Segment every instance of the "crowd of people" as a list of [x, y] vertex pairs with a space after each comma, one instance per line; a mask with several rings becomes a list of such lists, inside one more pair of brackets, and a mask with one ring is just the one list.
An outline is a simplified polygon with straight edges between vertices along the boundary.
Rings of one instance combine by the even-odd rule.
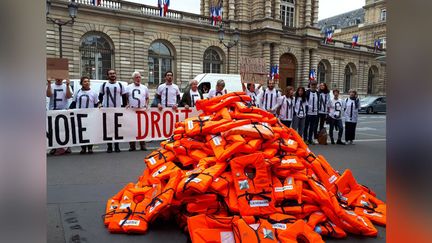
[[[347, 143], [352, 144], [355, 139], [355, 132], [360, 104], [355, 90], [349, 90], [349, 97], [344, 100], [339, 96], [339, 90], [333, 90], [333, 98], [331, 99], [329, 89], [325, 83], [319, 84], [315, 81], [311, 81], [308, 88], [299, 87], [295, 90], [291, 85], [287, 87], [284, 94], [275, 87], [275, 80], [268, 80], [266, 89], [261, 89], [261, 83], [256, 87], [254, 83], [242, 84], [244, 92], [252, 98], [251, 105], [267, 110], [277, 116], [283, 124], [296, 130], [303, 138], [307, 144], [316, 144], [319, 132], [325, 128], [325, 123], [329, 124], [329, 133], [331, 144], [345, 145]], [[81, 88], [73, 94], [70, 85], [70, 79], [63, 83], [62, 79], [56, 79], [54, 83], [47, 79], [46, 96], [50, 99], [49, 110], [60, 110], [77, 108], [82, 109], [102, 107], [149, 108], [149, 90], [142, 82], [141, 74], [135, 71], [132, 75], [132, 83], [125, 87], [122, 83], [117, 81], [116, 71], [111, 69], [106, 72], [108, 81], [102, 84], [98, 91], [91, 89], [90, 84], [90, 78], [85, 76], [81, 77], [80, 82]], [[173, 71], [167, 71], [164, 75], [165, 81], [158, 86], [152, 106], [156, 106], [160, 110], [167, 108], [171, 108], [175, 110], [179, 107], [189, 108], [194, 107], [197, 100], [203, 99], [203, 94], [198, 88], [198, 80], [191, 80], [187, 90], [181, 95], [179, 87], [173, 83]], [[217, 81], [214, 89], [208, 90], [208, 98], [228, 94], [223, 79]], [[107, 143], [107, 153], [121, 152], [119, 143]], [[50, 154], [71, 153], [70, 147], [60, 149], [51, 149]], [[81, 146], [80, 154], [93, 153], [93, 145]], [[129, 151], [136, 151], [136, 142], [129, 142]], [[146, 150], [146, 145], [144, 141], [139, 141], [140, 150]], [[343, 120], [345, 121], [345, 142], [341, 141], [344, 129]], [[336, 143], [333, 135], [334, 129], [338, 132]], [[73, 102], [69, 106], [68, 99], [73, 98]]]

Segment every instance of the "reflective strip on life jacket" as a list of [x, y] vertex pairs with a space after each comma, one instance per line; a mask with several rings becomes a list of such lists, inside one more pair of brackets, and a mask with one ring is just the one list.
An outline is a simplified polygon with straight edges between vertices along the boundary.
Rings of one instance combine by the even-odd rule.
[[[232, 175], [235, 189], [237, 194], [240, 213], [242, 215], [264, 215], [274, 213], [276, 210], [274, 206], [275, 201], [273, 196], [271, 184], [271, 178], [265, 162], [262, 153], [257, 153], [248, 155], [236, 157], [230, 161]], [[248, 166], [255, 170], [254, 175], [250, 175], [245, 170]]]

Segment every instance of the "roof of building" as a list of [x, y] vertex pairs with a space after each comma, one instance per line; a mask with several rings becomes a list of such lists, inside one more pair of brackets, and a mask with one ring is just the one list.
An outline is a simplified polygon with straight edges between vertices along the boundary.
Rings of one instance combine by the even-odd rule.
[[365, 19], [365, 10], [362, 8], [355, 10], [338, 15], [328, 18], [321, 20], [318, 22], [318, 26], [321, 30], [324, 33], [327, 28], [339, 29], [364, 23]]

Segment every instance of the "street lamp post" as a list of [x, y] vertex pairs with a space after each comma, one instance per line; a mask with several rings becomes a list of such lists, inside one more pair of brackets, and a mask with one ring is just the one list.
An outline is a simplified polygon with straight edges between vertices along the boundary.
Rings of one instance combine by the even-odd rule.
[[63, 57], [62, 52], [62, 26], [69, 24], [71, 24], [72, 25], [75, 21], [78, 9], [78, 4], [73, 0], [68, 4], [68, 7], [69, 15], [71, 19], [66, 21], [61, 19], [55, 19], [48, 16], [50, 11], [51, 5], [51, 1], [47, 0], [46, 5], [46, 19], [58, 26], [59, 36], [59, 48], [60, 58], [62, 58]]
[[240, 36], [240, 34], [237, 28], [235, 29], [233, 34], [231, 37], [232, 41], [231, 39], [228, 43], [225, 43], [223, 42], [225, 33], [225, 30], [224, 30], [222, 25], [221, 25], [218, 31], [220, 43], [224, 45], [227, 49], [228, 54], [227, 63], [227, 72], [229, 75], [230, 61], [230, 49], [238, 44]]

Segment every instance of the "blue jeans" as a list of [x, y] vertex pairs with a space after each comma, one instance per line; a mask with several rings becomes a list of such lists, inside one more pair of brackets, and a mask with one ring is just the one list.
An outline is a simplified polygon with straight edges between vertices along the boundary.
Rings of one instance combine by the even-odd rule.
[[343, 132], [343, 128], [342, 119], [336, 119], [329, 117], [330, 128], [329, 135], [332, 140], [333, 138], [333, 131], [334, 127], [337, 127], [338, 129], [338, 140], [341, 140]]

